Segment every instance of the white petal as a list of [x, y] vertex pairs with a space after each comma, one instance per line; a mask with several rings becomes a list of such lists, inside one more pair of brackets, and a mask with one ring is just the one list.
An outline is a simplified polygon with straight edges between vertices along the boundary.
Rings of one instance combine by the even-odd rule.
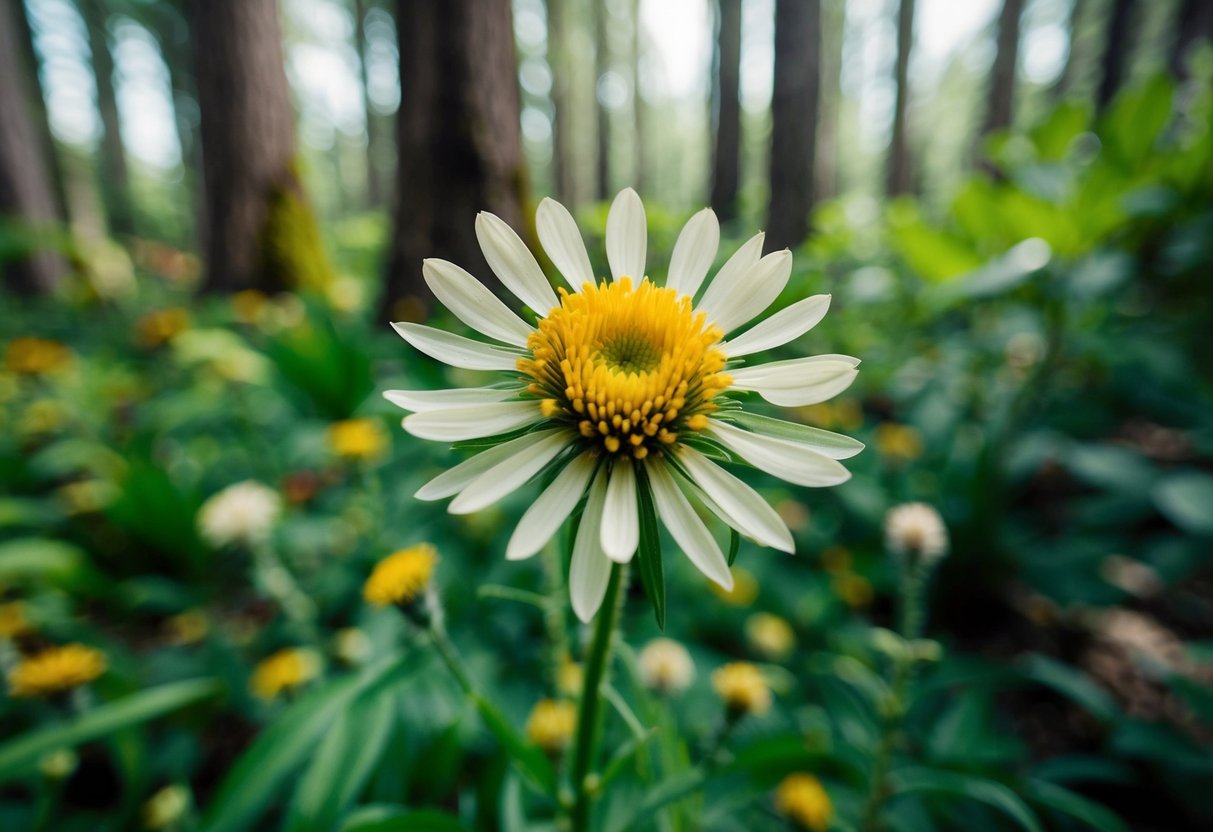
[[591, 486], [574, 545], [570, 567], [569, 584], [571, 601], [574, 612], [582, 622], [587, 623], [591, 620], [600, 607], [609, 582], [612, 563], [601, 548], [600, 532], [607, 485], [607, 475], [605, 469], [599, 472]]
[[581, 499], [595, 469], [595, 453], [585, 452], [570, 462], [556, 477], [522, 516], [511, 537], [506, 550], [506, 559], [519, 560], [530, 557], [539, 551], [558, 530]]
[[636, 284], [645, 276], [647, 241], [646, 217], [642, 200], [632, 188], [626, 188], [617, 195], [609, 211], [606, 226], [606, 248], [608, 261], [614, 280], [626, 276]]
[[716, 308], [724, 296], [732, 291], [731, 287], [743, 279], [750, 269], [760, 261], [765, 237], [764, 232], [759, 232], [742, 245], [725, 263], [710, 282], [697, 307], [699, 309]]
[[574, 436], [566, 430], [558, 430], [545, 435], [533, 434], [533, 441], [486, 471], [469, 484], [449, 506], [448, 511], [453, 514], [469, 514], [486, 508], [514, 491], [536, 475], [569, 444]]
[[851, 478], [850, 472], [838, 462], [802, 445], [749, 432], [717, 420], [711, 420], [711, 433], [726, 447], [754, 466], [772, 475], [793, 483], [808, 487], [825, 487], [839, 484]]
[[536, 228], [538, 236], [548, 256], [574, 291], [580, 291], [584, 283], [596, 283], [585, 245], [575, 221], [566, 207], [551, 198], [544, 198], [537, 209], [536, 218]]
[[534, 256], [510, 226], [497, 216], [487, 212], [482, 212], [476, 217], [475, 226], [477, 238], [488, 263], [495, 274], [511, 292], [542, 317], [559, 303], [555, 293], [545, 277]]
[[666, 286], [694, 298], [718, 253], [720, 235], [719, 222], [714, 212], [708, 207], [693, 215], [683, 228], [674, 247], [667, 278]]
[[433, 441], [453, 442], [499, 435], [538, 422], [543, 418], [537, 401], [520, 401], [456, 407], [413, 414], [403, 420], [404, 429], [416, 437]]
[[484, 404], [504, 401], [516, 397], [523, 388], [518, 387], [506, 388], [488, 387], [484, 388], [463, 388], [421, 391], [389, 390], [383, 393], [384, 398], [403, 409], [414, 412], [422, 412], [466, 405]]
[[829, 308], [831, 296], [824, 294], [803, 299], [789, 306], [735, 338], [722, 344], [721, 349], [730, 358], [754, 353], [780, 346], [800, 337], [822, 320]]
[[476, 278], [456, 264], [436, 258], [428, 258], [423, 263], [423, 277], [438, 300], [468, 326], [494, 339], [517, 346], [524, 347], [533, 329], [516, 315]]
[[733, 389], [757, 392], [767, 401], [780, 406], [802, 406], [828, 400], [849, 387], [858, 374], [855, 364], [845, 360], [813, 358], [778, 362], [730, 371]]
[[472, 370], [514, 370], [519, 356], [513, 352], [431, 327], [413, 323], [392, 323], [393, 328], [415, 348], [427, 355], [451, 366]]
[[790, 531], [775, 511], [761, 496], [745, 483], [693, 449], [683, 445], [677, 453], [678, 459], [696, 484], [714, 501], [717, 507], [736, 523], [737, 527], [760, 544], [791, 553], [795, 548]]
[[616, 461], [611, 471], [604, 506], [601, 533], [601, 541], [604, 552], [614, 561], [624, 563], [630, 561], [639, 544], [639, 519], [636, 477], [631, 462], [624, 458]]
[[418, 499], [428, 501], [443, 499], [459, 493], [483, 473], [503, 460], [509, 458], [533, 442], [533, 437], [540, 434], [528, 434], [500, 444], [480, 452], [442, 473], [422, 486], [414, 496]]
[[[724, 285], [718, 293], [709, 298], [706, 293], [698, 308], [707, 313], [708, 321], [717, 325], [726, 333], [747, 322], [767, 308], [783, 290], [790, 277], [792, 265], [792, 255], [787, 249], [767, 255], [753, 266], [739, 279]], [[721, 284], [719, 276], [710, 288], [714, 289]]]
[[839, 460], [853, 457], [865, 448], [865, 444], [848, 436], [821, 429], [744, 411], [733, 411], [728, 414], [728, 420], [741, 426], [752, 433], [792, 442], [811, 449], [822, 455]]
[[696, 567], [706, 576], [727, 590], [733, 589], [733, 577], [723, 552], [663, 464], [655, 463], [646, 466], [658, 515], [677, 544]]

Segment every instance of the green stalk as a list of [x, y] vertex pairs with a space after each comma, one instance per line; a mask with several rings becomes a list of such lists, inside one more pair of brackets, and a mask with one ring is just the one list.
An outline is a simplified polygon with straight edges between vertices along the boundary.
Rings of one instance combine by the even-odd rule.
[[620, 588], [623, 583], [624, 567], [615, 563], [612, 568], [606, 594], [596, 620], [590, 652], [585, 663], [582, 694], [578, 709], [574, 748], [571, 766], [571, 782], [574, 798], [570, 819], [572, 832], [585, 832], [589, 829], [590, 809], [594, 796], [589, 779], [596, 754], [603, 698], [601, 690], [609, 663], [615, 627], [621, 605]]

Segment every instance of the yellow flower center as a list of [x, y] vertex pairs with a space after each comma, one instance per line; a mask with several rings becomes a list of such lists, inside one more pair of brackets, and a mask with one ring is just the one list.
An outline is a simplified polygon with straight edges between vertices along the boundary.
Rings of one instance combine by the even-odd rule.
[[670, 288], [660, 288], [643, 278], [636, 287], [626, 276], [612, 283], [586, 284], [579, 294], [561, 289], [561, 305], [544, 318], [527, 342], [532, 357], [519, 359], [518, 370], [531, 378], [530, 392], [541, 397], [544, 415], [575, 427], [584, 438], [612, 453], [629, 453], [639, 460], [676, 442], [681, 432], [700, 430], [707, 426], [707, 415], [717, 408], [713, 399], [733, 382], [723, 371], [726, 356], [716, 347], [723, 333], [693, 309], [689, 298]]

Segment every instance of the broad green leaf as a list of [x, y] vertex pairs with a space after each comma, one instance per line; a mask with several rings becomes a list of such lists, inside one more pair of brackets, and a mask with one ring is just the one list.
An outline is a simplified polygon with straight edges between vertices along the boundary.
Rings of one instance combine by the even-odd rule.
[[642, 585], [653, 607], [658, 627], [664, 631], [666, 618], [666, 594], [660, 537], [653, 498], [647, 474], [643, 465], [635, 465], [639, 502], [640, 536], [637, 557]]
[[393, 684], [406, 677], [416, 659], [415, 653], [400, 659], [386, 659], [357, 674], [334, 681], [296, 701], [268, 727], [236, 761], [219, 787], [202, 824], [205, 832], [221, 832], [253, 828], [291, 775], [305, 763], [323, 734], [331, 728], [340, 714], [347, 710], [359, 697], [381, 687]]
[[339, 718], [332, 731], [324, 738], [296, 790], [294, 804], [287, 823], [287, 830], [332, 829], [338, 819], [353, 802], [378, 763], [386, 742], [391, 735], [397, 704], [396, 697], [388, 692], [376, 697], [365, 697]]
[[734, 564], [739, 553], [740, 541], [740, 533], [735, 529], [729, 526], [730, 541], [727, 556], [727, 563], [731, 568]]
[[216, 695], [221, 689], [220, 683], [211, 679], [199, 679], [161, 685], [106, 703], [76, 717], [65, 724], [42, 728], [12, 739], [0, 746], [0, 781], [23, 775], [33, 768], [44, 754], [63, 748], [73, 748], [79, 745], [146, 722]]
[[1154, 503], [1164, 515], [1183, 530], [1193, 534], [1213, 535], [1213, 475], [1195, 471], [1184, 471], [1167, 476], [1156, 485], [1152, 493]]
[[350, 816], [340, 828], [341, 832], [467, 832], [467, 827], [455, 817], [441, 812], [428, 810], [409, 810], [401, 807], [383, 806], [368, 806], [361, 809]]
[[1118, 715], [1119, 709], [1110, 693], [1081, 671], [1043, 655], [1034, 654], [1027, 657], [1021, 664], [1020, 671], [1024, 677], [1051, 688], [1080, 706], [1102, 721], [1111, 721]]
[[552, 765], [541, 749], [530, 743], [517, 731], [494, 705], [482, 696], [473, 696], [473, 702], [478, 712], [488, 728], [509, 755], [518, 763], [520, 770], [537, 788], [551, 794], [555, 787], [555, 773]]
[[1049, 809], [1072, 817], [1101, 832], [1129, 832], [1130, 827], [1108, 808], [1060, 786], [1043, 781], [1029, 781], [1027, 785], [1027, 793], [1034, 802]]
[[1008, 787], [996, 781], [939, 769], [917, 768], [906, 768], [896, 772], [890, 777], [893, 795], [921, 792], [938, 792], [981, 802], [999, 810], [1027, 832], [1045, 832], [1044, 828], [1030, 807]]
[[36, 579], [54, 582], [69, 581], [84, 568], [86, 558], [84, 552], [75, 545], [60, 541], [40, 538], [21, 538], [0, 543], [0, 584], [11, 585], [30, 579]]

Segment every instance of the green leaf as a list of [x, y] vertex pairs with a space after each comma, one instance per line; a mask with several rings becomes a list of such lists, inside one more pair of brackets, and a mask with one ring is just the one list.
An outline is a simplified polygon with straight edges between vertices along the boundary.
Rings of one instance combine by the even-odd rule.
[[304, 764], [321, 737], [360, 696], [372, 690], [393, 684], [407, 676], [419, 654], [413, 653], [401, 659], [386, 659], [357, 674], [330, 683], [295, 702], [268, 727], [236, 761], [219, 787], [201, 827], [208, 832], [239, 830], [253, 827], [291, 775]]
[[527, 741], [492, 703], [480, 696], [473, 696], [473, 703], [489, 730], [497, 739], [507, 753], [518, 763], [520, 771], [540, 790], [550, 794], [555, 792], [555, 773], [551, 763], [540, 749]]
[[467, 827], [455, 817], [438, 811], [426, 810], [414, 811], [392, 806], [366, 806], [352, 814], [340, 828], [342, 832], [467, 832]]
[[1212, 535], [1213, 530], [1213, 476], [1206, 473], [1194, 471], [1184, 471], [1169, 475], [1158, 483], [1152, 493], [1153, 501], [1161, 513], [1183, 530], [1193, 534]]
[[21, 538], [0, 543], [0, 584], [8, 585], [31, 579], [58, 582], [70, 580], [85, 566], [85, 553], [74, 545], [61, 541], [39, 538]]
[[732, 567], [738, 555], [740, 544], [740, 533], [735, 529], [729, 526], [730, 539], [729, 548], [727, 554], [727, 564]]
[[1114, 720], [1119, 713], [1119, 709], [1110, 693], [1084, 673], [1070, 666], [1039, 654], [1027, 656], [1021, 665], [1021, 673], [1026, 678], [1051, 688], [1087, 711], [1101, 721], [1108, 722]]
[[288, 830], [332, 829], [340, 817], [356, 799], [360, 791], [378, 763], [386, 743], [391, 735], [397, 705], [396, 698], [390, 692], [377, 697], [362, 699], [350, 710], [340, 716], [334, 728], [322, 741], [306, 773], [296, 789], [294, 803], [286, 825]]
[[1030, 798], [1039, 805], [1070, 816], [1101, 832], [1129, 832], [1130, 827], [1108, 808], [1060, 786], [1043, 781], [1035, 780], [1027, 783], [1027, 792]]
[[213, 696], [221, 691], [221, 685], [214, 679], [199, 679], [167, 684], [141, 691], [99, 706], [75, 718], [66, 724], [47, 727], [22, 735], [0, 745], [0, 782], [27, 773], [45, 753], [64, 748], [71, 748], [151, 720]]
[[939, 769], [917, 768], [905, 768], [891, 775], [892, 795], [920, 792], [938, 792], [979, 801], [1000, 811], [1022, 828], [1031, 832], [1044, 832], [1044, 828], [1030, 807], [1008, 787], [996, 781]]
[[856, 454], [865, 448], [864, 443], [845, 435], [767, 416], [743, 411], [735, 411], [722, 417], [756, 433], [770, 437], [788, 440], [816, 448]]
[[653, 607], [658, 627], [664, 632], [666, 617], [666, 595], [660, 538], [655, 508], [648, 476], [643, 465], [635, 465], [640, 514], [640, 535], [637, 555], [642, 585]]

